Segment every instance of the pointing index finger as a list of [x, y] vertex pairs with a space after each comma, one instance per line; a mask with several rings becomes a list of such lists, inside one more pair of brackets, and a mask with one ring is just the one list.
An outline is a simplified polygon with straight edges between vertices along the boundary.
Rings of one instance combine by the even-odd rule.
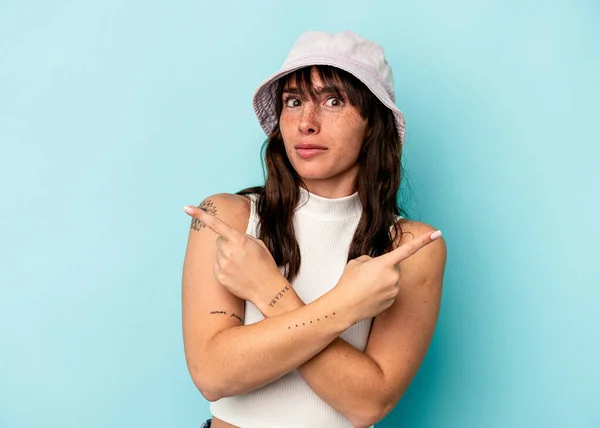
[[188, 210], [189, 207], [185, 207], [184, 210], [193, 217], [201, 221], [205, 225], [218, 235], [228, 240], [235, 238], [239, 233], [238, 231], [230, 226], [222, 220], [214, 215], [208, 213], [207, 211], [200, 207], [190, 207], [194, 210]]
[[427, 245], [439, 238], [443, 233], [439, 230], [432, 232], [428, 232], [408, 242], [403, 244], [391, 251], [378, 257], [379, 259], [385, 263], [396, 264], [406, 259]]

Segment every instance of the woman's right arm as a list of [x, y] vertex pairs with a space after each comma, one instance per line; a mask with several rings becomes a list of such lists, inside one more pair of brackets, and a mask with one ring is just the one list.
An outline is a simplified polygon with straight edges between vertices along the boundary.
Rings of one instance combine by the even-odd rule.
[[[184, 348], [187, 365], [194, 383], [207, 400], [214, 401], [223, 397], [243, 394], [261, 387], [281, 377], [310, 359], [326, 347], [347, 328], [359, 321], [354, 314], [344, 309], [343, 302], [335, 293], [335, 288], [311, 303], [294, 310], [245, 326], [242, 321], [244, 314], [244, 301], [229, 292], [215, 279], [213, 269], [216, 252], [216, 233], [196, 219], [192, 220], [184, 262], [182, 280], [182, 313]], [[241, 232], [245, 234], [249, 217], [249, 209], [238, 196], [229, 194], [217, 194], [208, 198], [202, 203], [208, 211]], [[282, 289], [288, 282], [282, 277]]]

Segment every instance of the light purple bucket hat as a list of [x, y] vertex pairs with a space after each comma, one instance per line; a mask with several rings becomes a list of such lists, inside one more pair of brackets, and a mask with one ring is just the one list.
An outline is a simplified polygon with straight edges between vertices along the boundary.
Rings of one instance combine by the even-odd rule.
[[381, 102], [393, 112], [401, 144], [403, 146], [406, 128], [404, 116], [395, 104], [394, 83], [392, 70], [385, 58], [383, 49], [377, 43], [363, 38], [349, 30], [334, 34], [320, 31], [309, 31], [301, 35], [291, 49], [281, 68], [261, 83], [253, 94], [253, 107], [262, 128], [268, 136], [273, 131], [279, 122], [275, 112], [275, 101], [278, 79], [298, 69], [313, 65], [330, 65], [346, 71], [358, 78]]

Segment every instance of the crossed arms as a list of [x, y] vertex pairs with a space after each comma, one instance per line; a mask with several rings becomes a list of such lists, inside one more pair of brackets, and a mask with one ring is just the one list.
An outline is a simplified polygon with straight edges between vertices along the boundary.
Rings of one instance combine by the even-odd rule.
[[[397, 296], [392, 305], [375, 317], [366, 349], [363, 353], [337, 336], [360, 319], [354, 318], [341, 295], [330, 291], [306, 306], [283, 276], [273, 277], [269, 289], [287, 289], [274, 305], [258, 306], [266, 319], [254, 324], [243, 326], [244, 301], [224, 288], [212, 275], [215, 258], [215, 241], [218, 235], [207, 227], [199, 227], [193, 218], [184, 262], [182, 291], [184, 344], [187, 364], [193, 380], [206, 399], [214, 401], [224, 397], [242, 394], [261, 387], [296, 369], [317, 395], [342, 414], [356, 427], [369, 426], [379, 421], [393, 408], [409, 385], [422, 362], [434, 332], [439, 310], [447, 248], [441, 237], [402, 262]], [[244, 234], [248, 221], [248, 215], [236, 195], [218, 194], [210, 197], [210, 203], [221, 220]], [[418, 222], [404, 222], [403, 229], [408, 232], [396, 246], [413, 237], [436, 229]], [[304, 328], [293, 327], [304, 323]]]

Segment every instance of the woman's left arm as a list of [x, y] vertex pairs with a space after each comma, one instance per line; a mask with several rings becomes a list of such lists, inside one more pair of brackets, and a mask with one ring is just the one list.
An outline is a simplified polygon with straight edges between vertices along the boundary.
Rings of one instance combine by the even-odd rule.
[[[365, 352], [360, 351], [339, 337], [317, 355], [297, 368], [302, 377], [317, 395], [352, 422], [355, 427], [368, 427], [378, 422], [391, 411], [408, 387], [423, 361], [435, 329], [441, 301], [443, 278], [446, 260], [446, 246], [443, 238], [439, 238], [402, 262], [399, 281], [400, 289], [393, 305], [375, 317]], [[261, 309], [267, 318], [305, 305], [297, 295], [289, 293], [272, 307]], [[409, 235], [419, 236], [423, 233], [437, 230], [430, 226], [417, 222], [407, 222], [403, 229]], [[400, 241], [394, 248], [404, 243]]]

